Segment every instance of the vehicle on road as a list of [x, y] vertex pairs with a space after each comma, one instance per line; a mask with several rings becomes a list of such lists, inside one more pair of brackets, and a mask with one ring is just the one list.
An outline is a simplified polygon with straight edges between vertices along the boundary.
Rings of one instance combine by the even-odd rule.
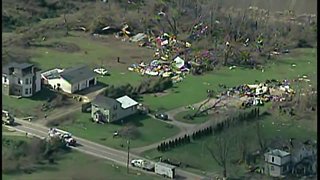
[[137, 167], [143, 169], [147, 171], [153, 172], [159, 175], [161, 175], [165, 177], [173, 179], [174, 177], [175, 179], [175, 169], [176, 167], [172, 165], [161, 162], [154, 163], [146, 160], [140, 159], [133, 159], [132, 161], [131, 159], [131, 164], [133, 167]]
[[163, 113], [156, 113], [155, 116], [155, 118], [163, 120], [168, 120], [169, 119], [167, 114]]
[[171, 179], [175, 178], [175, 166], [171, 165], [161, 162], [157, 162], [155, 165], [155, 173], [159, 175], [161, 175], [165, 177], [171, 178]]
[[54, 128], [50, 128], [48, 133], [49, 137], [49, 139], [54, 138], [58, 138], [64, 142], [67, 146], [75, 146], [76, 144], [76, 140], [72, 137], [71, 133], [58, 129]]
[[14, 123], [14, 118], [8, 111], [2, 110], [2, 123], [6, 125], [13, 125]]
[[109, 74], [109, 73], [106, 69], [102, 68], [97, 68], [93, 70], [94, 72], [103, 76], [108, 76]]
[[149, 171], [154, 171], [154, 163], [152, 163], [152, 162], [140, 159], [134, 159], [131, 161], [131, 165], [135, 167], [136, 167]]

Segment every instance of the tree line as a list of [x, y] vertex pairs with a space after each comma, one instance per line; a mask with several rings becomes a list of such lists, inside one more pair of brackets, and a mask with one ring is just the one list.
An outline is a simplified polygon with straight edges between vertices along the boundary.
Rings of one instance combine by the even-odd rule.
[[232, 126], [236, 125], [236, 123], [240, 123], [245, 121], [250, 122], [257, 119], [260, 115], [260, 111], [259, 107], [257, 108], [252, 109], [250, 110], [252, 111], [248, 112], [239, 113], [238, 116], [231, 118], [227, 118], [227, 119], [212, 126], [206, 127], [197, 131], [193, 132], [191, 136], [186, 134], [185, 136], [177, 138], [173, 140], [169, 140], [168, 142], [163, 142], [159, 145], [157, 146], [157, 150], [161, 152], [165, 152], [177, 147], [187, 144], [191, 143], [191, 140], [194, 141], [201, 139], [201, 138], [215, 134], [219, 134], [223, 130]]

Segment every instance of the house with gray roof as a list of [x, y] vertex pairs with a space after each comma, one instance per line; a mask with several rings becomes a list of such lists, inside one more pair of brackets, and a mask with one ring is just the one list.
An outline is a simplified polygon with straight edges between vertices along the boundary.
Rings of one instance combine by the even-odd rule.
[[138, 104], [136, 101], [127, 96], [125, 96], [115, 99], [107, 97], [102, 95], [98, 95], [91, 103], [91, 116], [95, 122], [106, 122], [108, 123], [116, 121], [125, 118], [138, 112], [137, 108]]
[[12, 95], [22, 97], [31, 97], [37, 92], [41, 90], [41, 79], [40, 75], [41, 73], [40, 69], [29, 63], [19, 63], [13, 62], [3, 66], [2, 71], [2, 93], [6, 95]]
[[84, 65], [79, 65], [74, 67], [66, 69], [55, 69], [47, 71], [41, 74], [42, 79], [44, 83], [45, 84], [49, 84], [52, 88], [57, 89], [59, 89], [63, 91], [71, 94], [75, 92], [80, 91], [93, 86], [96, 85], [97, 81], [96, 79], [96, 75], [91, 69]]

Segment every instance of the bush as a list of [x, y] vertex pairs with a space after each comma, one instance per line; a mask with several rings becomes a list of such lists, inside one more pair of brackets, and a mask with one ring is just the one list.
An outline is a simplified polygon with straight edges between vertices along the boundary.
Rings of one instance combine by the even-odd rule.
[[308, 43], [307, 40], [303, 39], [299, 39], [297, 43], [297, 46], [295, 47], [300, 48], [312, 48], [313, 46]]

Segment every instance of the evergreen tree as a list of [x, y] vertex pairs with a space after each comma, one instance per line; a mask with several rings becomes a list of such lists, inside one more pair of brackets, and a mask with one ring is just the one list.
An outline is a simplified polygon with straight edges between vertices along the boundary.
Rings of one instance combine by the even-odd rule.
[[174, 144], [176, 148], [178, 145], [178, 140], [177, 137], [174, 141]]

